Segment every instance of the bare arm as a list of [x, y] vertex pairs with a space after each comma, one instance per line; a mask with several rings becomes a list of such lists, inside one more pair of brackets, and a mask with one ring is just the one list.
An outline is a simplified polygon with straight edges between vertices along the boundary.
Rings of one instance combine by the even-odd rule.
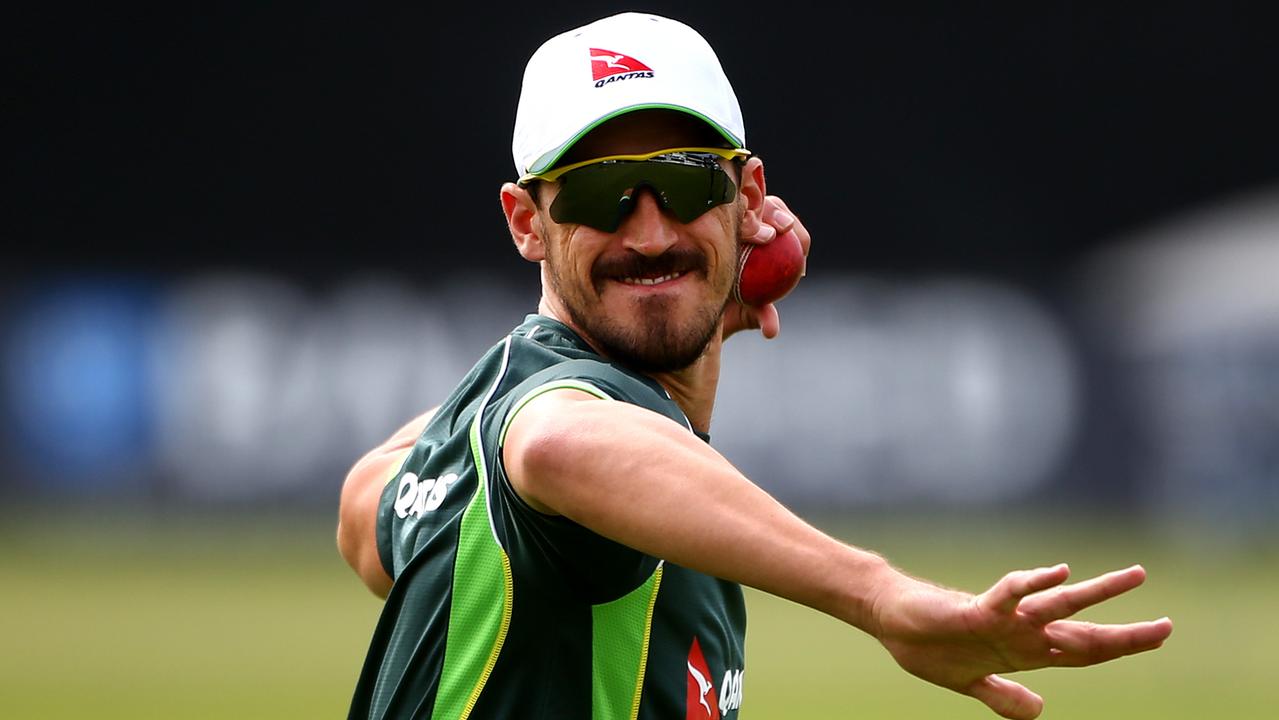
[[337, 544], [342, 556], [374, 594], [384, 599], [394, 583], [385, 571], [378, 555], [376, 536], [377, 511], [382, 491], [391, 474], [397, 470], [438, 407], [417, 417], [402, 427], [389, 439], [363, 456], [352, 468], [345, 479], [340, 498]]
[[639, 550], [715, 576], [749, 585], [825, 612], [877, 637], [903, 668], [926, 680], [977, 698], [1007, 718], [1035, 718], [1043, 701], [1023, 687], [994, 674], [1054, 665], [1086, 665], [1159, 646], [1172, 630], [1168, 620], [1122, 626], [1102, 626], [1063, 620], [1076, 611], [1137, 586], [1145, 575], [1139, 567], [1070, 586], [1060, 586], [1068, 574], [1065, 566], [1010, 574], [979, 597], [942, 588], [901, 574], [876, 555], [830, 538], [795, 516], [743, 476], [717, 452], [668, 419], [627, 403], [602, 401], [579, 391], [557, 390], [535, 398], [513, 418], [503, 449], [508, 474], [517, 492], [536, 509], [564, 515], [602, 535]]
[[752, 483], [707, 444], [665, 417], [628, 403], [603, 401], [580, 391], [562, 390], [539, 395], [514, 417], [502, 448], [508, 475], [516, 491], [534, 508], [550, 514], [561, 514], [617, 542], [669, 561], [801, 602], [862, 628], [869, 626], [869, 608], [862, 602], [888, 567], [877, 555], [851, 548], [809, 526]]

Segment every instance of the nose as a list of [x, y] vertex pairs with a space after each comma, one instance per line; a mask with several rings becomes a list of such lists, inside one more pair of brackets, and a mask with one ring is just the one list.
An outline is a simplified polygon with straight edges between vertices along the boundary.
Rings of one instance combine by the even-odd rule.
[[618, 229], [622, 237], [623, 246], [645, 256], [654, 257], [661, 255], [678, 241], [677, 220], [663, 211], [661, 203], [652, 189], [641, 187], [634, 191], [632, 197], [632, 209]]

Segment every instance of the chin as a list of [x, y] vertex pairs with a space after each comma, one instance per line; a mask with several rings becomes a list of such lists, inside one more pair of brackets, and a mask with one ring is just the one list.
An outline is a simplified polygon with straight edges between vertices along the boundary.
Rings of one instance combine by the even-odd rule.
[[631, 368], [645, 372], [670, 372], [687, 368], [701, 357], [719, 329], [720, 312], [691, 311], [687, 313], [690, 317], [682, 321], [674, 319], [672, 310], [659, 306], [667, 303], [653, 302], [636, 309], [639, 316], [629, 323], [619, 323], [606, 318], [594, 322], [580, 323], [592, 336], [607, 356]]

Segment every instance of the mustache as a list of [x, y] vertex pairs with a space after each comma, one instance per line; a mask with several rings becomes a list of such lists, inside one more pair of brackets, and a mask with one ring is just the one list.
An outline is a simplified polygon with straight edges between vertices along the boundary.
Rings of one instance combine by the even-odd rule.
[[601, 258], [596, 262], [592, 270], [592, 279], [597, 284], [605, 280], [626, 277], [656, 277], [674, 273], [705, 272], [709, 264], [706, 256], [702, 251], [692, 248], [672, 248], [657, 257], [651, 257], [632, 252], [616, 256]]

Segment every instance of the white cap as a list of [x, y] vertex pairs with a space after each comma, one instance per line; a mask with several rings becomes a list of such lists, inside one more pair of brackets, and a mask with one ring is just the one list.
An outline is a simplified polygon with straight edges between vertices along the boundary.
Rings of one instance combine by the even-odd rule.
[[542, 172], [553, 166], [578, 139], [608, 119], [638, 109], [672, 109], [687, 112], [704, 120], [737, 149], [745, 146], [745, 129], [738, 101], [714, 51], [699, 33], [679, 21], [647, 14], [625, 13], [602, 19], [551, 38], [534, 53], [526, 67], [514, 130], [512, 149], [518, 175]]

